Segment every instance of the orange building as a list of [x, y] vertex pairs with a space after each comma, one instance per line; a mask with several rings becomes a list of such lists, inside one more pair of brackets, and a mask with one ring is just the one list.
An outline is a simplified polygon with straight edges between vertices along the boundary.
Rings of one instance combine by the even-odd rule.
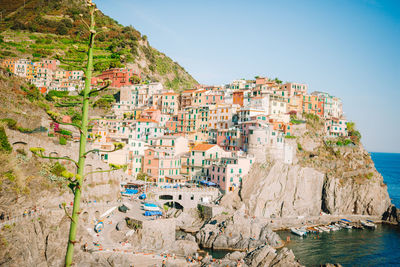
[[243, 106], [244, 100], [244, 92], [239, 90], [235, 90], [233, 93], [233, 104], [237, 104], [241, 106]]

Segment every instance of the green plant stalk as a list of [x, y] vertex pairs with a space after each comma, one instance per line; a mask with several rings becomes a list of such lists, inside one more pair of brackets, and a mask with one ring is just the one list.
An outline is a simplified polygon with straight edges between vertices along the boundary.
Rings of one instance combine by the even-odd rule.
[[93, 5], [88, 9], [90, 9], [90, 36], [88, 50], [88, 60], [85, 75], [85, 85], [83, 97], [82, 117], [81, 134], [80, 138], [79, 157], [77, 173], [79, 178], [77, 180], [77, 185], [75, 189], [74, 196], [73, 208], [69, 234], [69, 238], [65, 260], [65, 266], [69, 267], [72, 265], [73, 257], [74, 247], [76, 240], [76, 235], [80, 210], [81, 192], [82, 184], [84, 175], [85, 158], [88, 128], [89, 95], [92, 75], [93, 65], [93, 50], [95, 33], [94, 26], [95, 26], [94, 19], [94, 13], [95, 9]]

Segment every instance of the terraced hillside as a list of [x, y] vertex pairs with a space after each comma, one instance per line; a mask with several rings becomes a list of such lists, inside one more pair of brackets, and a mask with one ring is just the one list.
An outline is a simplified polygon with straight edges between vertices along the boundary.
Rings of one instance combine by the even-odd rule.
[[[86, 46], [88, 33], [85, 29], [83, 19], [87, 21], [88, 15], [84, 0], [2, 0], [0, 4], [0, 9], [3, 10], [0, 26], [0, 58], [19, 57], [29, 58], [33, 60], [39, 60], [43, 58], [54, 58], [56, 54], [83, 62], [85, 58], [84, 54], [77, 52]], [[146, 36], [142, 34], [131, 26], [124, 26], [100, 12], [96, 20], [98, 28], [103, 28], [104, 32], [97, 35], [95, 57], [99, 62], [93, 67], [97, 73], [103, 70], [114, 67], [130, 67], [139, 69], [142, 73], [144, 78], [154, 81], [160, 81], [167, 87], [178, 91], [187, 88], [191, 88], [197, 83], [191, 75], [186, 72], [184, 68], [164, 54], [150, 46]], [[63, 65], [66, 70], [70, 66]]]

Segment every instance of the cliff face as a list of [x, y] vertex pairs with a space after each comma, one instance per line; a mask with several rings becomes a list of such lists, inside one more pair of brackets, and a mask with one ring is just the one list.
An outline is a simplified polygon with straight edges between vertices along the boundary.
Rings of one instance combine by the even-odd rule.
[[244, 179], [242, 187], [238, 195], [240, 199], [236, 204], [237, 209], [244, 204], [250, 215], [268, 217], [316, 216], [322, 211], [331, 214], [357, 214], [382, 216], [391, 204], [386, 185], [383, 181], [383, 177], [376, 171], [373, 161], [367, 151], [359, 144], [344, 146], [338, 146], [324, 140], [321, 124], [316, 122], [298, 126], [295, 132], [297, 136], [295, 140], [291, 140], [295, 153], [293, 164], [286, 164], [278, 160], [268, 160], [263, 163], [254, 165], [249, 174]]
[[307, 214], [314, 215], [318, 215], [321, 209], [322, 193], [322, 188], [324, 184], [324, 174], [314, 169], [297, 165], [292, 166], [284, 164], [280, 162], [276, 162], [268, 166], [267, 164], [255, 166], [244, 181], [240, 195], [251, 215], [266, 217], [273, 215], [280, 217], [287, 217]]

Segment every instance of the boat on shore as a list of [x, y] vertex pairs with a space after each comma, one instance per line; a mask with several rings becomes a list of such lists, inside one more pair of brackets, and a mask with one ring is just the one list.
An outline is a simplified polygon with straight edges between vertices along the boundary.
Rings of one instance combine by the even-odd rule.
[[329, 232], [332, 230], [327, 227], [323, 226], [322, 226], [317, 227], [323, 232]]
[[372, 229], [376, 229], [377, 225], [370, 220], [366, 220], [368, 221], [360, 221], [361, 225], [367, 228]]
[[291, 228], [291, 233], [292, 233], [301, 237], [305, 236], [307, 234], [306, 231], [302, 230], [298, 228]]
[[160, 211], [161, 209], [159, 207], [155, 206], [156, 207], [152, 206], [143, 206], [143, 209], [146, 211]]

